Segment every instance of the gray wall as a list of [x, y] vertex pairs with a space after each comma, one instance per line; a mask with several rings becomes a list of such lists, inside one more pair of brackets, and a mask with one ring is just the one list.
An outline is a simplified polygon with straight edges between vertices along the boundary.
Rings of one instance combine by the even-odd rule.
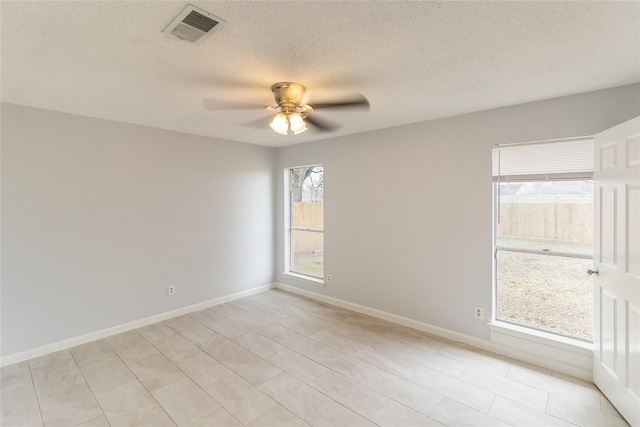
[[[592, 134], [640, 114], [640, 85], [634, 85], [277, 149], [268, 148], [2, 103], [2, 300], [2, 357], [76, 336], [271, 283], [278, 281], [481, 338], [488, 338], [487, 326], [473, 318], [473, 306], [480, 305], [491, 311], [491, 144]], [[283, 168], [316, 163], [325, 164], [325, 270], [334, 280], [324, 289], [283, 276]], [[167, 297], [165, 287], [176, 284], [176, 296]]]
[[[491, 144], [591, 135], [636, 116], [640, 115], [640, 84], [616, 88], [460, 116], [278, 149], [276, 163], [276, 274], [279, 282], [388, 312], [483, 339], [489, 339], [489, 330], [485, 323], [474, 318], [474, 306], [483, 306], [488, 321], [492, 303], [492, 261]], [[284, 267], [283, 245], [284, 235], [283, 168], [317, 163], [324, 164], [325, 238], [325, 274], [332, 274], [332, 282], [324, 288], [305, 283], [282, 274]]]
[[[273, 283], [273, 149], [2, 103], [2, 299], [1, 308], [3, 356], [260, 286]], [[176, 295], [166, 297], [166, 287], [176, 285]]]

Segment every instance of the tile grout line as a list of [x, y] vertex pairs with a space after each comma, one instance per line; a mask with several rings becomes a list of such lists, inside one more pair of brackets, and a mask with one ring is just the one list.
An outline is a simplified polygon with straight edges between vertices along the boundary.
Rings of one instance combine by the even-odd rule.
[[491, 403], [488, 407], [486, 412], [484, 413], [488, 416], [491, 409], [491, 408], [495, 402], [495, 401], [498, 396], [498, 394], [494, 393], [494, 395], [492, 399]]
[[34, 394], [36, 397], [36, 402], [38, 406], [38, 411], [40, 416], [40, 420], [43, 424], [44, 426], [44, 419], [40, 402], [40, 396], [39, 396], [35, 385], [35, 381], [34, 381], [30, 363], [26, 361], [27, 366], [29, 370], [29, 376], [31, 381], [31, 385], [33, 388]]
[[[155, 398], [142, 382], [137, 376], [131, 369], [128, 364], [124, 361], [118, 353], [109, 342], [105, 339], [106, 343], [131, 373], [134, 376], [135, 380], [139, 382], [145, 389], [163, 411], [166, 413], [166, 411]], [[138, 424], [158, 414], [157, 413], [142, 420]], [[105, 417], [111, 426], [111, 423], [107, 417], [105, 412]], [[141, 337], [147, 341], [145, 337], [141, 335]], [[100, 406], [100, 404], [96, 396], [96, 400]], [[133, 380], [123, 383], [124, 384], [133, 381]], [[169, 415], [167, 412], [167, 416], [168, 416], [175, 422]], [[135, 328], [134, 331], [138, 331]]]
[[[221, 407], [191, 424], [195, 424], [200, 421], [210, 416], [215, 413], [224, 408], [225, 410], [227, 409], [204, 389], [187, 373], [176, 363], [191, 356], [186, 356], [178, 360], [174, 361], [168, 358], [155, 344], [150, 341], [145, 337], [141, 335], [141, 336], [175, 367], [179, 370], [201, 390]], [[174, 423], [177, 427], [179, 425], [177, 421], [171, 416], [160, 402], [156, 398], [153, 394], [142, 381], [138, 378], [136, 374], [132, 372], [135, 377], [142, 385], [149, 394], [157, 403], [162, 410]], [[182, 337], [190, 343], [198, 348], [202, 353], [208, 354], [203, 350], [199, 347], [195, 345], [192, 341], [177, 331], [169, 325], [165, 324], [165, 321], [157, 322], [157, 323], [161, 323]], [[142, 422], [151, 418], [157, 414], [157, 413], [141, 421]], [[203, 326], [215, 333], [216, 332], [212, 330], [205, 325], [201, 325]], [[215, 360], [222, 364], [222, 362], [216, 359], [209, 355], [211, 357]], [[224, 379], [219, 379], [216, 383], [223, 380]], [[176, 317], [187, 316], [187, 315], [176, 316]], [[196, 319], [191, 319], [199, 323]], [[234, 371], [227, 367], [229, 369], [237, 375]], [[223, 364], [225, 367], [227, 366]]]
[[[106, 343], [131, 373], [134, 377], [137, 382], [141, 384], [141, 385], [147, 392], [156, 403], [169, 418], [173, 421], [176, 426], [178, 425], [165, 409], [146, 386], [138, 377], [135, 372], [133, 372], [129, 366], [122, 358], [109, 342], [105, 339]], [[158, 412], [140, 421], [137, 425], [155, 416], [161, 412]], [[150, 342], [143, 336], [138, 332], [139, 335], [148, 343], [153, 346], [154, 345]], [[105, 417], [111, 426], [111, 422], [108, 419], [105, 412]], [[135, 380], [131, 380], [122, 384], [126, 384]], [[139, 328], [132, 330], [137, 332]], [[96, 396], [96, 400], [100, 406], [100, 404]], [[143, 358], [139, 360], [144, 360]], [[120, 387], [118, 386], [113, 388]]]
[[[355, 379], [345, 375], [322, 363], [311, 359], [315, 362], [320, 364], [325, 367], [330, 371], [336, 374], [344, 377], [350, 380], [355, 382], [360, 385], [387, 398], [389, 400], [391, 400], [401, 405], [413, 410], [426, 416], [429, 416], [417, 410], [410, 407], [403, 403], [398, 401], [392, 397], [379, 391], [375, 390], [367, 385]], [[421, 385], [410, 382], [410, 384], [423, 388], [428, 391], [432, 392], [432, 391], [420, 386]], [[349, 357], [350, 355], [341, 351], [331, 348], [336, 351], [341, 353], [345, 356]], [[377, 366], [370, 365], [372, 368], [379, 369]], [[439, 393], [435, 393], [440, 395], [440, 401], [444, 397]], [[323, 350], [318, 350], [317, 352], [313, 353], [314, 355]], [[328, 346], [327, 346], [325, 347], [332, 348]], [[431, 413], [434, 411], [432, 409]], [[367, 362], [361, 362], [366, 363]], [[335, 402], [338, 403], [340, 402]], [[437, 408], [437, 403], [436, 406]], [[345, 405], [340, 405], [343, 406]], [[434, 409], [435, 411], [435, 406]]]
[[[306, 385], [310, 387], [317, 392], [321, 394], [332, 401], [334, 403], [332, 404], [337, 404], [354, 413], [364, 418], [364, 419], [368, 419], [367, 418], [348, 408], [328, 395], [323, 392], [322, 391], [308, 385], [310, 384], [306, 383], [305, 383], [287, 372], [283, 370], [284, 373], [301, 382], [301, 383]], [[338, 375], [343, 376], [348, 379], [355, 382], [369, 390], [382, 395], [382, 394], [361, 383], [343, 375], [329, 367], [311, 359], [308, 357], [298, 352], [293, 349], [288, 349], [303, 357], [311, 361], [319, 364], [323, 366], [329, 370], [329, 371], [333, 372]], [[333, 348], [326, 344], [318, 341], [314, 339], [309, 336], [306, 336], [306, 338], [316, 342], [326, 347], [328, 347]], [[320, 416], [326, 412], [327, 411], [328, 411], [331, 406], [328, 407], [328, 408], [323, 411], [320, 415]], [[314, 381], [318, 378], [325, 374], [321, 374], [313, 380], [309, 381], [312, 382]], [[261, 357], [261, 359], [269, 363], [271, 363], [269, 361], [264, 358]], [[388, 399], [391, 399], [387, 396], [384, 396]], [[281, 402], [277, 403], [283, 406]], [[375, 412], [377, 413], [381, 408], [380, 408]], [[338, 350], [334, 348], [334, 350], [339, 351], [341, 350]], [[306, 319], [299, 318], [299, 319], [304, 320]], [[289, 330], [291, 329], [289, 329], [285, 327], [285, 329]], [[266, 337], [264, 338], [266, 338], [270, 340], [270, 338]], [[263, 335], [258, 333], [260, 335], [264, 337]], [[349, 336], [344, 338], [349, 338], [350, 340]], [[317, 352], [321, 351], [323, 350], [317, 350], [319, 351]], [[372, 417], [369, 417], [369, 421], [370, 419]], [[289, 348], [287, 347], [285, 346], [285, 348]], [[261, 356], [255, 355], [259, 357]], [[274, 365], [272, 364], [272, 366], [276, 366]], [[269, 306], [264, 306], [267, 307]], [[264, 319], [267, 320], [269, 319]], [[327, 329], [322, 329], [325, 330]], [[342, 353], [345, 354], [347, 353]]]
[[[177, 361], [175, 362], [171, 360], [168, 360], [172, 363], [182, 372], [190, 379], [205, 393], [209, 396], [221, 406], [219, 409], [197, 421], [196, 422], [196, 423], [218, 411], [221, 409], [225, 409], [235, 420], [236, 418], [227, 409], [204, 389], [198, 384], [183, 370], [176, 363]], [[235, 375], [247, 381], [242, 375], [230, 367], [225, 364], [222, 360], [217, 359], [210, 355], [209, 356], [228, 369]], [[272, 364], [267, 360], [258, 355], [243, 347], [244, 350], [249, 352], [264, 361], [270, 364], [275, 368], [279, 369], [279, 368]], [[251, 328], [246, 328], [250, 331], [240, 336], [248, 335], [247, 334], [252, 332], [265, 338], [270, 340], [269, 338], [257, 332], [250, 329]], [[188, 340], [189, 342], [193, 344], [193, 342], [189, 339], [181, 334], [169, 325], [165, 325], [168, 327], [184, 338]], [[218, 313], [215, 313], [221, 316], [230, 321], [240, 324], [235, 320], [227, 317], [222, 314]], [[217, 333], [218, 332], [214, 331], [206, 325], [203, 324], [196, 319], [192, 319], [195, 321], [210, 330], [215, 333]], [[254, 385], [250, 383], [249, 384], [256, 390], [262, 393], [267, 397], [271, 398]], [[210, 386], [212, 386], [224, 380], [224, 378], [217, 381]], [[234, 341], [233, 341], [236, 337], [234, 339], [228, 338], [227, 338], [223, 336], [223, 338], [227, 339], [233, 342], [236, 342]], [[254, 420], [250, 421], [252, 422], [259, 418], [265, 414], [257, 416]], [[281, 403], [275, 400], [274, 400], [279, 406], [283, 406], [284, 407]], [[158, 348], [154, 346], [160, 353], [161, 354], [166, 357]], [[205, 352], [205, 351], [198, 347], [200, 351], [206, 354], [209, 354]], [[187, 356], [184, 358], [180, 359], [181, 360], [185, 359]], [[252, 313], [246, 312], [250, 315]], [[153, 343], [150, 344], [153, 345]], [[209, 309], [208, 307], [207, 310]], [[181, 316], [176, 316], [179, 317]], [[284, 372], [286, 371], [281, 371]]]
[[[84, 382], [91, 393], [94, 400], [100, 409], [100, 410], [107, 421], [110, 426], [112, 424], [108, 419], [104, 410], [102, 406], [98, 400], [93, 389], [88, 383], [84, 374], [84, 373], [78, 364], [76, 359], [70, 349], [68, 349], [70, 355], [76, 366], [80, 372], [83, 378]], [[76, 427], [82, 424], [82, 423], [90, 421], [92, 419], [81, 422]], [[98, 361], [94, 363], [99, 363]], [[44, 425], [44, 419], [43, 422]], [[92, 364], [88, 365], [89, 366]]]

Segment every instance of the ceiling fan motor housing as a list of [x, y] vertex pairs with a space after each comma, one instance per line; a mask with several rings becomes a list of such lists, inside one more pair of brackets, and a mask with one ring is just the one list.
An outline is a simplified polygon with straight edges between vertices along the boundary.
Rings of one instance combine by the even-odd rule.
[[301, 106], [302, 97], [307, 89], [301, 84], [290, 82], [280, 82], [272, 85], [271, 89], [272, 89], [277, 104], [281, 107], [290, 108], [294, 109]]

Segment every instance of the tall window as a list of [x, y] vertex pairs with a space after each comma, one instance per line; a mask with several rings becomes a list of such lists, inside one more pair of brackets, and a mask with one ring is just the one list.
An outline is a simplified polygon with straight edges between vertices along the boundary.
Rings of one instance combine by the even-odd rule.
[[321, 279], [323, 278], [323, 165], [315, 165], [289, 169], [289, 220], [288, 271]]
[[494, 146], [493, 155], [494, 204], [494, 232], [496, 319], [588, 341], [592, 340], [593, 305], [592, 280], [585, 271], [592, 267], [593, 215], [593, 143], [590, 138], [561, 141]]

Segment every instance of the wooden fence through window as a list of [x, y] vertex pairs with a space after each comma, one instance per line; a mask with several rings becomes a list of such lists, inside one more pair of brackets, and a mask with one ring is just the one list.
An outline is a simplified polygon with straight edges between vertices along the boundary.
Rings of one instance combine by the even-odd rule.
[[[562, 201], [552, 199], [508, 200], [504, 196], [501, 200], [500, 224], [498, 229], [499, 235], [582, 243], [591, 243], [593, 238], [593, 204], [591, 200], [585, 199]], [[323, 229], [323, 202], [294, 202], [291, 221], [293, 226], [302, 228]], [[315, 252], [323, 249], [323, 233], [317, 233], [302, 231], [295, 231], [292, 236], [292, 249], [294, 253], [303, 252]], [[434, 226], [425, 223], [425, 227]]]

